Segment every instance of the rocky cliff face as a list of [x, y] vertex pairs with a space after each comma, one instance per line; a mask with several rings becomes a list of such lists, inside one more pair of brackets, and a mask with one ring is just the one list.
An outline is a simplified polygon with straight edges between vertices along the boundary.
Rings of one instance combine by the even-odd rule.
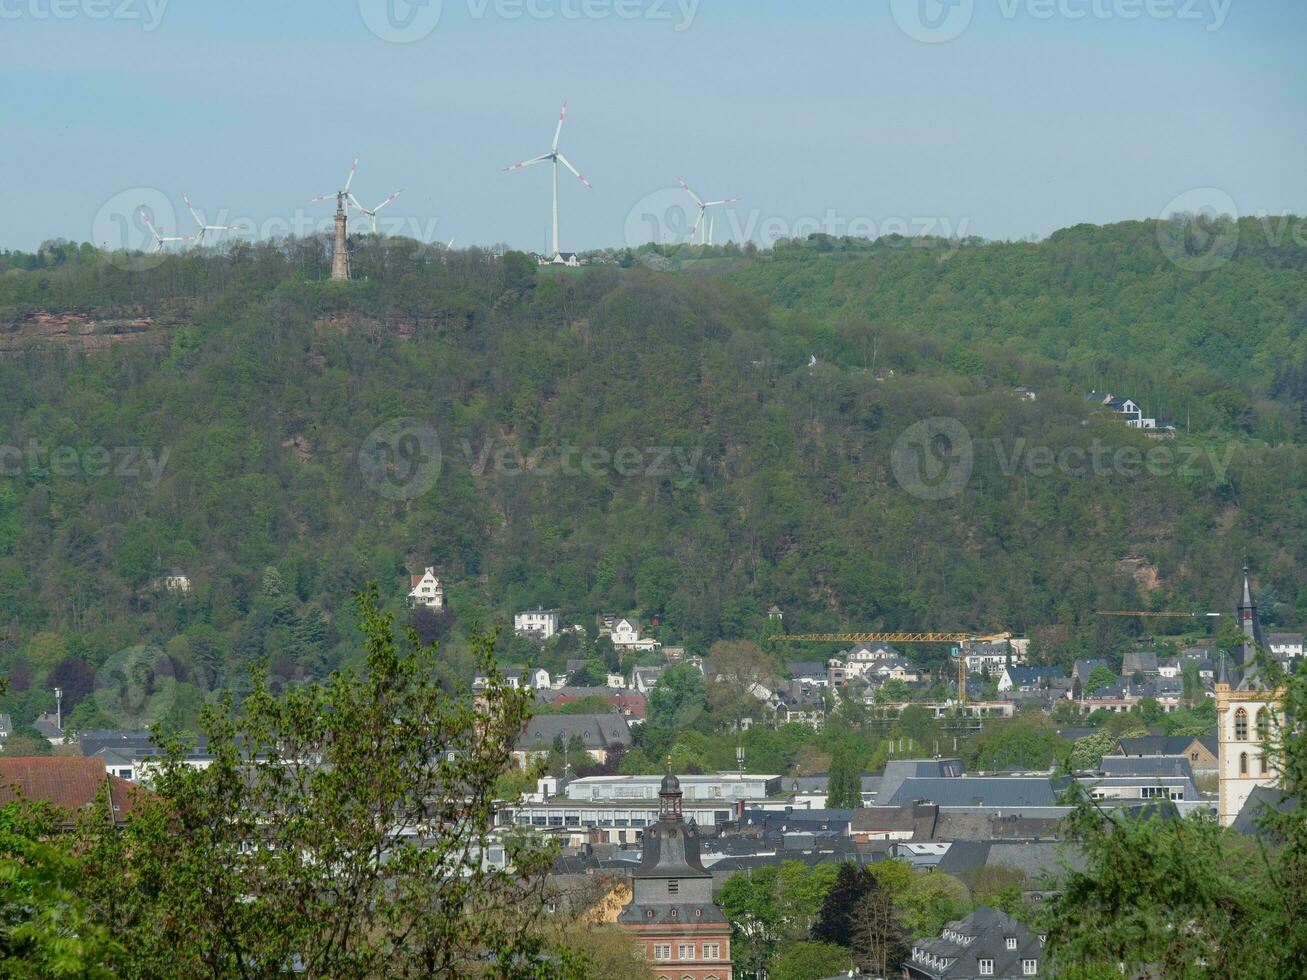
[[28, 313], [14, 319], [0, 320], [0, 354], [12, 354], [28, 348], [58, 346], [85, 352], [103, 351], [124, 343], [146, 343], [157, 349], [165, 349], [170, 343], [175, 323], [163, 323], [148, 315], [126, 315], [119, 317], [94, 316], [76, 311], [52, 312], [42, 310]]

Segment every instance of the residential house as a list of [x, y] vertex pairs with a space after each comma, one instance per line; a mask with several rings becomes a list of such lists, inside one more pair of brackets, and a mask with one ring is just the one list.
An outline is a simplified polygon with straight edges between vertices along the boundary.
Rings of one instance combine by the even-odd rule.
[[61, 719], [59, 713], [43, 713], [34, 720], [33, 726], [40, 735], [55, 745], [63, 744], [64, 740], [61, 724]]
[[1157, 672], [1159, 677], [1169, 679], [1175, 679], [1181, 677], [1181, 665], [1178, 657], [1166, 657], [1157, 659]]
[[1037, 398], [1037, 393], [1029, 387], [1023, 385], [1013, 389], [1013, 395], [1020, 400], [1034, 402]]
[[632, 688], [641, 694], [646, 696], [653, 690], [662, 674], [667, 668], [663, 666], [643, 666], [634, 668], [632, 672]]
[[830, 683], [828, 668], [823, 666], [820, 662], [793, 662], [789, 664], [790, 679], [815, 687], [825, 687]]
[[1060, 668], [1050, 667], [1036, 667], [1012, 665], [1004, 668], [998, 682], [997, 688], [999, 692], [1018, 691], [1034, 691], [1046, 686], [1048, 682], [1066, 676]]
[[[79, 734], [76, 740], [83, 757], [101, 757], [107, 773], [134, 783], [148, 782], [150, 770], [164, 754], [149, 731], [88, 730]], [[207, 750], [207, 739], [198, 737], [182, 759], [191, 768], [206, 769], [214, 760]]]
[[422, 606], [434, 610], [441, 610], [444, 606], [444, 591], [433, 567], [426, 567], [423, 575], [410, 575], [411, 589], [408, 595], [408, 603], [410, 607]]
[[21, 798], [36, 802], [47, 802], [66, 813], [66, 826], [71, 827], [79, 814], [106, 797], [115, 822], [121, 824], [139, 805], [148, 791], [135, 786], [126, 780], [107, 772], [102, 757], [43, 756], [39, 757], [0, 757], [0, 807]]
[[1130, 398], [1095, 392], [1091, 392], [1086, 396], [1086, 400], [1092, 403], [1101, 405], [1120, 416], [1127, 426], [1137, 429], [1148, 430], [1157, 430], [1157, 419], [1145, 417], [1141, 406]]
[[518, 739], [513, 754], [514, 761], [523, 768], [552, 749], [558, 738], [569, 749], [574, 739], [578, 739], [585, 752], [597, 763], [605, 764], [613, 751], [628, 747], [632, 740], [629, 724], [622, 715], [615, 713], [592, 715], [539, 715], [532, 718], [523, 733]]
[[1124, 654], [1122, 672], [1123, 676], [1132, 677], [1136, 674], [1140, 674], [1146, 678], [1150, 676], [1157, 676], [1159, 672], [1157, 655], [1153, 652], [1143, 651], [1137, 651]]
[[1007, 641], [969, 641], [962, 644], [960, 650], [965, 659], [968, 672], [974, 674], [981, 674], [987, 670], [990, 675], [997, 676], [1008, 663], [1020, 665], [1025, 662], [1024, 656], [1015, 653]]
[[1121, 738], [1117, 744], [1116, 755], [1138, 758], [1153, 757], [1183, 758], [1187, 760], [1195, 774], [1201, 775], [1215, 772], [1218, 764], [1218, 743], [1215, 733], [1201, 736], [1144, 736]]
[[865, 676], [881, 661], [894, 658], [902, 659], [902, 655], [896, 648], [884, 643], [859, 644], [846, 653], [842, 658], [846, 665], [846, 674], [848, 678]]
[[901, 657], [894, 657], [881, 660], [868, 672], [868, 676], [877, 679], [882, 682], [891, 679], [912, 683], [922, 681], [922, 672], [909, 661]]
[[558, 610], [548, 610], [541, 608], [537, 608], [514, 614], [514, 630], [517, 635], [530, 637], [539, 641], [547, 640], [558, 632], [559, 616]]
[[987, 906], [979, 906], [964, 918], [946, 923], [939, 937], [915, 940], [903, 968], [907, 977], [925, 980], [986, 977], [998, 980], [1022, 980], [1026, 978], [1052, 975], [1045, 962], [1045, 937], [1034, 933], [1027, 925], [1003, 912]]
[[[508, 687], [514, 689], [530, 689], [538, 691], [549, 689], [551, 685], [550, 673], [543, 668], [513, 668], [502, 670], [503, 683]], [[472, 688], [474, 692], [480, 692], [485, 690], [489, 683], [489, 677], [485, 674], [478, 673], [474, 678]]]
[[1273, 655], [1282, 660], [1300, 657], [1304, 656], [1304, 635], [1300, 633], [1291, 633], [1282, 632], [1267, 634], [1267, 647]]
[[563, 688], [537, 692], [537, 700], [554, 708], [559, 708], [586, 698], [595, 697], [604, 699], [618, 712], [628, 719], [642, 721], [646, 718], [647, 705], [646, 698], [636, 692], [595, 687], [563, 687]]
[[13, 725], [11, 715], [4, 713], [0, 713], [0, 742], [7, 738], [13, 731]]
[[1074, 662], [1073, 671], [1073, 676], [1085, 684], [1095, 667], [1102, 666], [1112, 670], [1106, 659], [1096, 658], [1078, 659]]
[[600, 611], [596, 615], [597, 636], [609, 636], [613, 631], [614, 626], [619, 616], [615, 613]]
[[661, 643], [655, 639], [641, 637], [640, 625], [637, 619], [629, 617], [615, 619], [610, 636], [615, 649], [626, 652], [649, 652], [661, 648]]

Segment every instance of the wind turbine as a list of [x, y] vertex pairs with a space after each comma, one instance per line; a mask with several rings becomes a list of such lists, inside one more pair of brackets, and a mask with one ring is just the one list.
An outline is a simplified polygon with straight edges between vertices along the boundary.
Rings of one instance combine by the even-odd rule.
[[189, 236], [162, 236], [152, 222], [146, 208], [142, 205], [139, 209], [139, 214], [155, 239], [155, 243], [150, 252], [155, 253], [162, 252], [166, 243], [171, 242], [183, 242], [191, 240]]
[[196, 210], [193, 206], [185, 192], [182, 193], [183, 199], [188, 209], [195, 220], [199, 228], [198, 234], [195, 236], [196, 246], [198, 247], [203, 245], [206, 232], [213, 231], [233, 231], [238, 230], [233, 226], [226, 226], [206, 225], [200, 217]]
[[404, 188], [400, 189], [374, 208], [370, 209], [363, 207], [351, 193], [347, 193], [349, 204], [370, 218], [372, 234], [377, 234], [377, 212], [388, 205], [404, 192]]
[[555, 134], [550, 151], [539, 156], [505, 168], [502, 172], [510, 172], [540, 163], [552, 162], [553, 207], [552, 212], [552, 241], [553, 259], [558, 260], [561, 256], [559, 245], [558, 216], [558, 166], [560, 162], [588, 188], [593, 188], [590, 183], [559, 151], [559, 141], [567, 109], [566, 101], [560, 113]]
[[[705, 223], [706, 210], [713, 207], [737, 203], [741, 200], [736, 198], [712, 201], [704, 201], [693, 191], [683, 179], [678, 177], [678, 181], [686, 192], [691, 196], [698, 208], [698, 216], [690, 237], [691, 242], [693, 242], [701, 225]], [[706, 245], [712, 245], [712, 225], [710, 222], [706, 228]]]
[[344, 185], [340, 190], [313, 198], [310, 203], [317, 203], [335, 197], [337, 202], [337, 210], [343, 212], [345, 209], [347, 200], [350, 196], [350, 187], [356, 173], [359, 159], [356, 155]]

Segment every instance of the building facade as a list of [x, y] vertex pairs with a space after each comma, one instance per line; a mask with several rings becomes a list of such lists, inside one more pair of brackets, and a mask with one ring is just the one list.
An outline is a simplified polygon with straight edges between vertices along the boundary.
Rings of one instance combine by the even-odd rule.
[[538, 608], [515, 614], [514, 619], [514, 632], [519, 635], [530, 636], [539, 640], [546, 640], [558, 633], [559, 615], [558, 610], [547, 610]]
[[659, 820], [644, 832], [641, 866], [632, 875], [633, 900], [619, 914], [618, 924], [636, 937], [658, 980], [731, 980], [730, 923], [712, 898], [713, 876], [701, 865], [698, 829], [683, 819], [681, 789], [677, 777], [669, 773], [660, 784]]
[[441, 610], [444, 605], [444, 592], [440, 581], [436, 575], [433, 567], [427, 567], [422, 575], [411, 575], [411, 590], [408, 595], [408, 600], [410, 607], [423, 606], [435, 610]]

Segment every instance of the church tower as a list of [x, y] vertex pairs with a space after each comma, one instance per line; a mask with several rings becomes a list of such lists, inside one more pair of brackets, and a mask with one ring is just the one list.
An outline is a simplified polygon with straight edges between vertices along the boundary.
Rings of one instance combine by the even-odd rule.
[[633, 873], [633, 898], [619, 915], [618, 925], [636, 935], [658, 980], [731, 980], [730, 925], [712, 898], [712, 876], [701, 864], [698, 831], [694, 824], [685, 822], [682, 815], [682, 794], [678, 778], [669, 772], [660, 785], [660, 819], [644, 832], [641, 866]]
[[1252, 594], [1248, 568], [1245, 564], [1242, 592], [1236, 606], [1237, 622], [1245, 637], [1232, 664], [1223, 656], [1215, 685], [1218, 744], [1218, 770], [1219, 788], [1218, 819], [1222, 826], [1231, 827], [1256, 786], [1274, 786], [1277, 776], [1271, 757], [1271, 736], [1282, 719], [1282, 690], [1270, 688], [1261, 673], [1257, 659], [1259, 651], [1265, 648]]

